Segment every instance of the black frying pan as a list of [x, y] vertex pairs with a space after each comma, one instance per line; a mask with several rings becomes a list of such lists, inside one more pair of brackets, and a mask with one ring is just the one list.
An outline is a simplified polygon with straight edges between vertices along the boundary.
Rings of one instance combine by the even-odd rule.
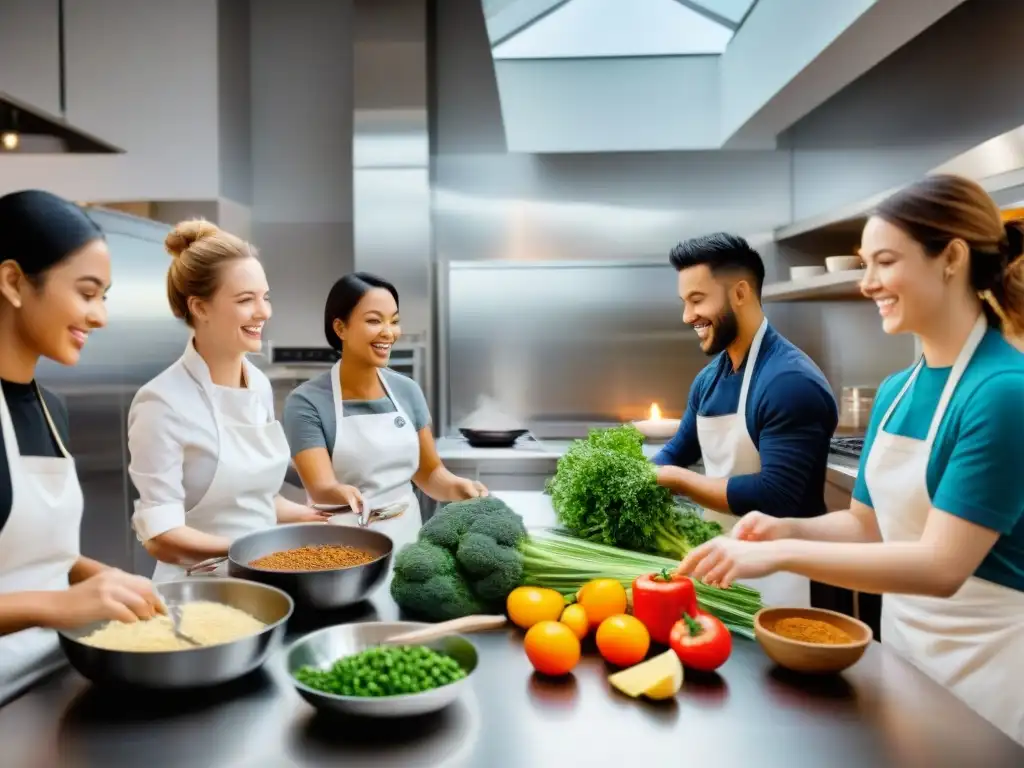
[[460, 432], [471, 447], [486, 448], [505, 448], [512, 447], [518, 438], [527, 433], [527, 429], [503, 430], [477, 430], [460, 428]]

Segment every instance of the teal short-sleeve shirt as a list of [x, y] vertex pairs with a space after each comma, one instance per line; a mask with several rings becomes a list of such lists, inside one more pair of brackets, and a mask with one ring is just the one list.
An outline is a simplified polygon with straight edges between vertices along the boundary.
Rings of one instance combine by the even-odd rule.
[[[927, 469], [927, 487], [934, 507], [1000, 533], [998, 541], [975, 573], [977, 577], [1024, 592], [1024, 462], [1020, 453], [1024, 438], [1024, 355], [1007, 342], [997, 330], [990, 329], [982, 340], [954, 392], [937, 433]], [[885, 428], [885, 432], [922, 440], [926, 438], [930, 423], [951, 369], [923, 366], [915, 381], [897, 405]], [[865, 479], [865, 465], [881, 420], [913, 372], [913, 366], [889, 377], [880, 387], [874, 402], [853, 497], [865, 505], [874, 506]]]

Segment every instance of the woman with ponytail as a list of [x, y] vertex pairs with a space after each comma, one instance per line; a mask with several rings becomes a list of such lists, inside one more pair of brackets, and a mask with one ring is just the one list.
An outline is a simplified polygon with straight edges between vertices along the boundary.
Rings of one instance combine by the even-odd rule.
[[36, 383], [37, 366], [43, 358], [69, 367], [77, 364], [91, 334], [106, 325], [105, 295], [111, 284], [110, 254], [101, 230], [80, 208], [57, 196], [41, 190], [25, 190], [0, 197], [0, 395], [0, 706], [66, 662], [55, 629], [80, 627], [102, 620], [134, 621], [151, 617], [163, 609], [149, 580], [108, 567], [81, 554], [79, 547], [84, 498], [70, 450], [69, 416], [60, 398]]
[[861, 291], [877, 305], [885, 333], [914, 333], [924, 354], [916, 364], [889, 377], [878, 389], [850, 509], [815, 518], [778, 520], [753, 513], [740, 520], [730, 538], [718, 538], [688, 554], [680, 570], [720, 585], [783, 570], [856, 591], [884, 594], [880, 638], [1017, 741], [1024, 744], [1024, 478], [1019, 451], [1024, 431], [1024, 353], [1024, 223], [1003, 221], [998, 207], [977, 183], [957, 176], [935, 175], [914, 184], [885, 200], [866, 222], [860, 251], [867, 267]]

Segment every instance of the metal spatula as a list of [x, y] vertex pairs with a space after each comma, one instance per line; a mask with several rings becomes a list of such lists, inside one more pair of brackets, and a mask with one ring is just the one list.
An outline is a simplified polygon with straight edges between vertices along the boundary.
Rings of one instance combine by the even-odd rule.
[[181, 631], [180, 626], [182, 615], [182, 606], [179, 604], [166, 605], [167, 613], [171, 620], [172, 624], [172, 629], [176, 637], [196, 647], [201, 647], [201, 643]]

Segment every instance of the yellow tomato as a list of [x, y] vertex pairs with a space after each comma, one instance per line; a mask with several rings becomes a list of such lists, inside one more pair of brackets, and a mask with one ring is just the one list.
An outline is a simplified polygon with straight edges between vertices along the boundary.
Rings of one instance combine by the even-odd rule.
[[591, 628], [595, 628], [607, 618], [620, 614], [624, 614], [627, 609], [627, 594], [625, 588], [617, 581], [613, 579], [596, 579], [585, 584], [577, 594], [577, 601], [585, 610]]
[[557, 621], [560, 617], [566, 602], [561, 594], [551, 589], [523, 586], [515, 588], [508, 596], [506, 606], [507, 612], [512, 622], [523, 629], [527, 629], [542, 621]]
[[580, 641], [568, 626], [557, 621], [541, 621], [528, 630], [524, 639], [525, 652], [530, 662], [537, 672], [551, 676], [559, 676], [567, 674], [576, 666], [580, 659], [581, 653]]
[[585, 609], [579, 603], [566, 606], [561, 616], [560, 621], [571, 629], [578, 639], [583, 640], [589, 632], [589, 621]]
[[626, 614], [610, 616], [602, 622], [597, 630], [595, 639], [597, 647], [602, 657], [611, 664], [621, 667], [627, 667], [638, 663], [644, 659], [650, 647], [650, 635], [644, 624], [633, 616]]

